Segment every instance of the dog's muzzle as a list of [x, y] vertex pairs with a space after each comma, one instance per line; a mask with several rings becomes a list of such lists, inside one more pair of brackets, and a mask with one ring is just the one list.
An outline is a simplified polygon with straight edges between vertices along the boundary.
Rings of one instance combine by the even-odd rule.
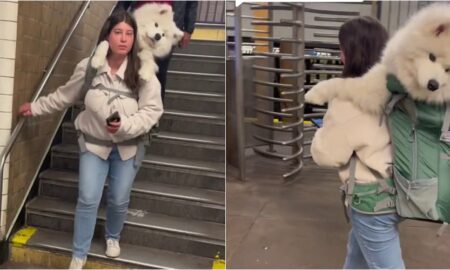
[[438, 82], [434, 79], [432, 79], [428, 81], [427, 88], [432, 91], [434, 91], [438, 89], [439, 89], [439, 82]]

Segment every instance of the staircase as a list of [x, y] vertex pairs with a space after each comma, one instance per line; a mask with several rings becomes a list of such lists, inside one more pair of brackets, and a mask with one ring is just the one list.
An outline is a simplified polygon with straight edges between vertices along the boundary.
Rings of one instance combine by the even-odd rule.
[[[211, 268], [214, 256], [219, 252], [225, 255], [225, 122], [225, 77], [224, 42], [193, 40], [187, 49], [175, 51], [170, 66], [164, 104], [165, 112], [160, 121], [160, 132], [154, 136], [132, 189], [128, 215], [121, 237], [122, 255], [117, 259], [108, 259], [104, 254], [103, 226], [105, 219], [105, 202], [103, 197], [97, 220], [97, 226], [88, 260], [87, 267], [128, 268]], [[72, 122], [67, 122], [62, 125], [63, 142], [51, 149], [51, 167], [39, 175], [39, 194], [26, 204], [26, 225], [38, 228], [24, 245], [11, 245], [11, 259], [17, 261], [14, 251], [21, 254], [29, 250], [32, 255], [38, 254], [48, 262], [46, 266], [54, 268], [67, 267], [71, 256], [73, 224], [77, 195], [79, 149], [77, 143], [75, 130]], [[72, 111], [72, 121], [79, 111], [76, 107]], [[58, 256], [64, 258], [57, 260], [47, 256]]]

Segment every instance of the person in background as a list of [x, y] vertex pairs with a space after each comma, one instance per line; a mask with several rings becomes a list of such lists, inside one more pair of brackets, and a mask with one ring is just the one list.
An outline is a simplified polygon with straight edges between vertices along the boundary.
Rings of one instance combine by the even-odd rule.
[[[348, 101], [335, 99], [329, 105], [323, 121], [323, 127], [319, 128], [314, 136], [311, 147], [312, 156], [317, 165], [335, 167], [339, 169], [339, 176], [344, 184], [346, 203], [349, 208], [352, 227], [348, 237], [347, 254], [344, 265], [344, 269], [405, 269], [402, 257], [398, 228], [398, 224], [401, 220], [392, 203], [384, 204], [384, 200], [395, 201], [395, 191], [391, 173], [392, 157], [390, 137], [385, 119], [380, 123], [380, 117], [365, 113]], [[388, 39], [388, 34], [385, 28], [375, 19], [371, 17], [359, 17], [348, 21], [342, 25], [339, 31], [339, 40], [341, 52], [341, 59], [344, 64], [343, 77], [357, 77], [361, 76], [380, 60], [382, 52]]]

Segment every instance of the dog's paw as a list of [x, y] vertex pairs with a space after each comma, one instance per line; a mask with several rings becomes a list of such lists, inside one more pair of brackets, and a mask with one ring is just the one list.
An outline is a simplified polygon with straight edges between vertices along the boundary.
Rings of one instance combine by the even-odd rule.
[[108, 41], [104, 40], [98, 45], [94, 54], [91, 61], [91, 66], [96, 69], [100, 68], [102, 66], [106, 63], [106, 58], [109, 47], [109, 45]]
[[323, 81], [319, 83], [309, 90], [305, 95], [305, 101], [308, 103], [319, 105], [323, 105], [331, 100], [335, 97], [335, 92], [336, 88], [334, 84], [335, 84], [333, 80], [326, 80], [328, 81]]
[[151, 81], [149, 80], [156, 74], [150, 70], [149, 69], [144, 67], [145, 66], [142, 66], [139, 71], [138, 73], [140, 78], [143, 80], [147, 81]]

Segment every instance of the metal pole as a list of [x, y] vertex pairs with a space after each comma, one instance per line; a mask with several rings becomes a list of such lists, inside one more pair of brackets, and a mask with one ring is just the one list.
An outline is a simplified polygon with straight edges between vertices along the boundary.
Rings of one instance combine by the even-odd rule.
[[[303, 32], [304, 28], [304, 24], [302, 26], [293, 25], [293, 38], [297, 40], [301, 38], [303, 41], [302, 43], [293, 44], [294, 49], [293, 53], [297, 56], [304, 57], [304, 38]], [[297, 110], [297, 119], [302, 120], [300, 124], [297, 128], [293, 129], [293, 138], [297, 137], [301, 134], [303, 134], [304, 106]], [[293, 21], [304, 21], [304, 17], [300, 15], [303, 11], [303, 7], [293, 6]], [[297, 63], [294, 67], [296, 73], [300, 73], [304, 71], [304, 60], [300, 61], [297, 61]], [[297, 142], [293, 148], [293, 152], [296, 152], [301, 149], [304, 149], [303, 143], [304, 139], [303, 135], [302, 139]], [[297, 89], [302, 89], [304, 85], [304, 76], [299, 76], [296, 81]], [[297, 98], [297, 102], [296, 107], [304, 103], [304, 90], [298, 94]], [[297, 164], [301, 164], [303, 162], [304, 150], [297, 159]]]
[[242, 47], [241, 18], [241, 5], [235, 8], [235, 17], [234, 15], [235, 23], [235, 67], [236, 89], [236, 93], [234, 97], [234, 101], [236, 105], [236, 116], [237, 138], [238, 159], [238, 163], [239, 177], [241, 181], [246, 181], [245, 166], [245, 134], [244, 111], [244, 103], [243, 70], [243, 63], [241, 45]]

